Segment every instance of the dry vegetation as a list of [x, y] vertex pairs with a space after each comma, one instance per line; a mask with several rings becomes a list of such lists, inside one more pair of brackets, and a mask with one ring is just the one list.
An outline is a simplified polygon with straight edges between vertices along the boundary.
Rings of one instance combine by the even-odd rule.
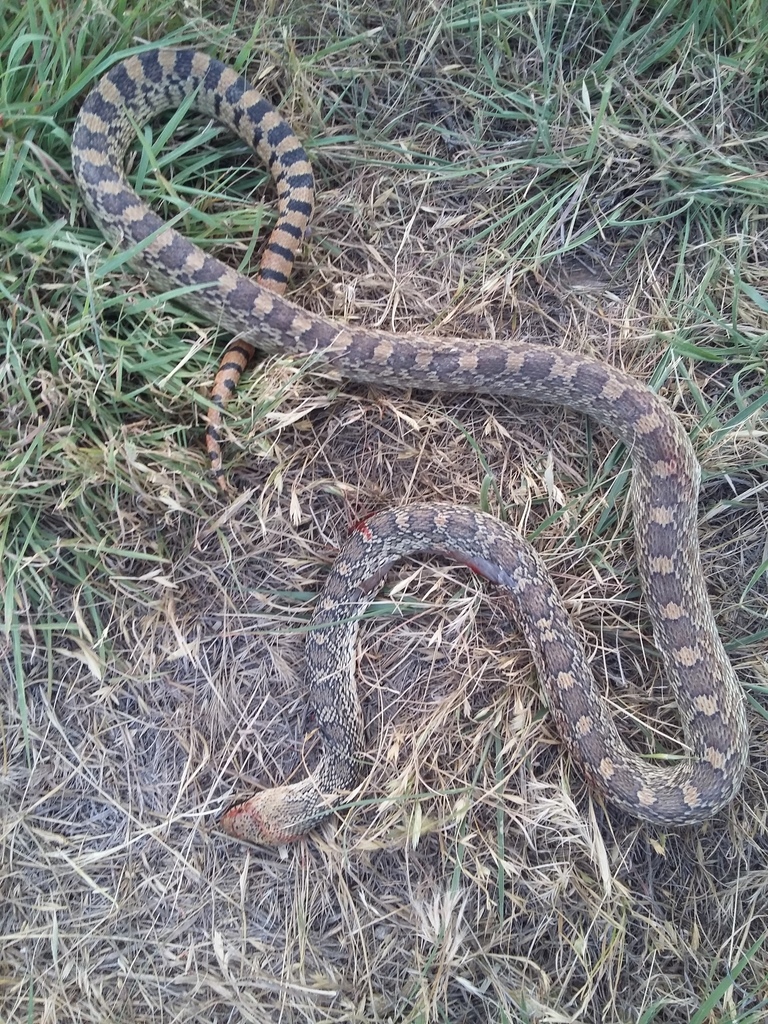
[[[252, 10], [205, 5], [5, 0], [0, 23], [3, 354], [0, 358], [0, 583], [3, 589], [0, 903], [0, 1018], [4, 1021], [314, 1021], [756, 1022], [768, 1015], [768, 715], [766, 355], [768, 351], [768, 123], [765, 118], [768, 26], [760, 3], [389, 2], [271, 3]], [[515, 522], [544, 553], [628, 737], [646, 751], [679, 753], [678, 730], [639, 597], [626, 504], [629, 460], [609, 435], [579, 415], [498, 398], [409, 394], [350, 385], [282, 359], [266, 361], [248, 376], [232, 408], [226, 457], [237, 495], [223, 500], [206, 478], [200, 423], [217, 356], [216, 331], [155, 294], [102, 244], [72, 188], [68, 146], [73, 117], [87, 85], [121, 52], [157, 40], [201, 46], [244, 67], [306, 138], [319, 186], [313, 233], [297, 265], [291, 293], [301, 305], [355, 323], [474, 336], [516, 336], [599, 354], [662, 390], [692, 433], [704, 468], [700, 542], [718, 624], [747, 692], [753, 736], [752, 765], [738, 800], [704, 828], [651, 829], [595, 803], [556, 738], [529, 661], [497, 595], [465, 570], [433, 561], [403, 564], [392, 576], [361, 636], [360, 665], [373, 771], [351, 809], [290, 850], [247, 850], [218, 833], [215, 820], [235, 794], [301, 774], [314, 746], [302, 675], [304, 634], [315, 596], [348, 524], [372, 509], [420, 498], [482, 504]], [[182, 229], [235, 265], [252, 268], [271, 216], [270, 192], [240, 143], [194, 119], [165, 149], [157, 170], [139, 164], [140, 189], [170, 214], [191, 203]]]

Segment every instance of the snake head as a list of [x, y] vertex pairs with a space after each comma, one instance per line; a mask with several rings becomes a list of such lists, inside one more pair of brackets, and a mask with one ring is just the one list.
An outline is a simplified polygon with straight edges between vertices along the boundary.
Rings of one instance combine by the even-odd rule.
[[219, 823], [224, 832], [242, 842], [253, 845], [280, 845], [300, 840], [312, 829], [331, 814], [334, 805], [340, 801], [337, 794], [328, 795], [320, 792], [314, 780], [310, 778], [295, 784], [264, 790], [244, 801], [233, 805], [224, 812]]

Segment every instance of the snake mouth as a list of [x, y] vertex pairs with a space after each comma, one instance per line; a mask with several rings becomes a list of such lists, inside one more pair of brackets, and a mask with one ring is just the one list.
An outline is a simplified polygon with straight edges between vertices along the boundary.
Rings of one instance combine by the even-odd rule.
[[268, 837], [269, 830], [262, 818], [248, 809], [249, 800], [241, 800], [231, 805], [223, 812], [218, 821], [219, 827], [229, 836], [247, 844], [257, 846], [272, 845]]

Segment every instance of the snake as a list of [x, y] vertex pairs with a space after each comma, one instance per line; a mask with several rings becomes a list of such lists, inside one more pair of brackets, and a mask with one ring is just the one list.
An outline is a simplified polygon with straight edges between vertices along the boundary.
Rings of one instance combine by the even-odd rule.
[[[696, 524], [700, 469], [691, 441], [669, 404], [645, 384], [614, 366], [583, 353], [514, 340], [464, 339], [352, 327], [299, 307], [282, 294], [312, 207], [312, 170], [294, 131], [251, 84], [230, 67], [198, 50], [161, 47], [139, 52], [115, 64], [91, 89], [77, 116], [72, 139], [73, 172], [85, 205], [108, 242], [128, 252], [132, 263], [156, 288], [183, 289], [184, 304], [236, 337], [220, 368], [218, 414], [254, 349], [307, 359], [310, 365], [352, 381], [395, 387], [498, 395], [567, 406], [604, 424], [629, 449], [632, 467], [631, 499], [638, 571], [658, 653], [680, 716], [687, 751], [670, 765], [633, 751], [622, 737], [557, 590], [539, 556], [508, 525], [484, 512], [442, 504], [395, 507], [358, 523], [343, 546], [318, 600], [307, 639], [307, 688], [317, 721], [321, 752], [314, 770], [300, 782], [264, 789], [228, 808], [220, 820], [224, 832], [246, 843], [283, 843], [306, 836], [354, 792], [363, 763], [364, 727], [353, 665], [360, 616], [396, 560], [416, 553], [437, 552], [462, 561], [509, 593], [560, 738], [597, 796], [643, 822], [670, 827], [702, 823], [728, 804], [739, 790], [748, 762], [749, 735], [742, 689], [721, 641], [704, 581]], [[156, 115], [185, 103], [236, 132], [265, 160], [278, 186], [278, 216], [257, 281], [232, 269], [165, 223], [137, 194], [125, 175], [126, 156], [139, 128]], [[220, 439], [215, 430], [208, 438], [215, 448]]]

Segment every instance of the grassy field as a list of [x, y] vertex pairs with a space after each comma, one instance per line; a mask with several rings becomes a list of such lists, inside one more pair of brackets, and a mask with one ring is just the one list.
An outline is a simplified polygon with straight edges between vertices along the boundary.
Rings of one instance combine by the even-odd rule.
[[[231, 4], [4, 0], [0, 12], [0, 327], [0, 585], [3, 594], [0, 796], [0, 1020], [7, 1022], [529, 1022], [752, 1024], [768, 1019], [768, 185], [768, 16], [758, 0], [434, 2]], [[101, 239], [72, 185], [71, 124], [90, 84], [119, 57], [159, 42], [197, 46], [240, 67], [283, 111], [305, 143], [317, 177], [317, 211], [288, 290], [298, 304], [347, 323], [473, 337], [520, 338], [598, 355], [661, 390], [690, 432], [703, 467], [700, 532], [705, 572], [721, 634], [746, 690], [752, 736], [751, 766], [739, 797], [707, 825], [679, 830], [647, 827], [594, 801], [556, 736], [526, 650], [495, 593], [465, 569], [426, 559], [395, 570], [361, 635], [359, 672], [373, 769], [354, 806], [297, 846], [275, 851], [241, 847], [217, 831], [217, 817], [237, 794], [303, 774], [314, 744], [303, 679], [304, 636], [316, 595], [350, 523], [378, 508], [419, 499], [482, 505], [514, 522], [539, 548], [565, 599], [627, 738], [658, 757], [679, 755], [679, 727], [640, 598], [627, 502], [630, 460], [605, 430], [570, 411], [494, 397], [439, 396], [352, 385], [289, 359], [262, 360], [244, 379], [227, 418], [227, 497], [207, 478], [201, 428], [222, 337], [173, 298], [164, 300]], [[250, 273], [275, 213], [267, 175], [237, 139], [191, 115], [168, 140], [159, 128], [131, 170], [139, 191], [206, 249]]]

